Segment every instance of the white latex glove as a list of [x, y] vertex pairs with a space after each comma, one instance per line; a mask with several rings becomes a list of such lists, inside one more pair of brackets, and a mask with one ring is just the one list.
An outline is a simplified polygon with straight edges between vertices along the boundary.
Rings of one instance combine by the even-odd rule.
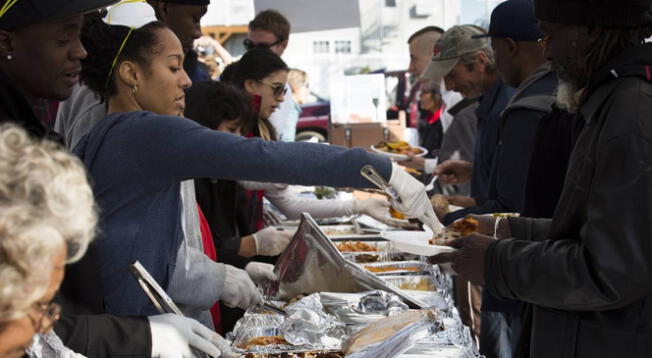
[[278, 279], [277, 275], [273, 272], [274, 266], [270, 264], [258, 262], [251, 262], [245, 266], [245, 270], [250, 277], [256, 284], [260, 284], [267, 281], [277, 281]]
[[287, 184], [279, 183], [260, 182], [248, 181], [238, 181], [239, 184], [244, 188], [248, 190], [285, 190], [288, 186]]
[[427, 196], [424, 185], [401, 168], [396, 163], [392, 163], [392, 174], [389, 183], [399, 195], [401, 202], [392, 200], [392, 206], [407, 217], [419, 219], [435, 233], [439, 233], [442, 229], [442, 225], [438, 220]]
[[394, 219], [390, 215], [389, 210], [391, 206], [389, 200], [378, 198], [369, 198], [371, 199], [357, 200], [353, 200], [353, 212], [356, 214], [365, 214], [384, 224], [392, 226], [399, 227], [404, 223]]
[[202, 351], [214, 357], [235, 357], [229, 346], [228, 342], [216, 333], [212, 331], [195, 320], [174, 314], [162, 314], [164, 315], [151, 316], [147, 317], [149, 321], [152, 340], [152, 352], [151, 356], [154, 358], [193, 358], [194, 356], [191, 351], [190, 346]]
[[293, 235], [292, 233], [280, 230], [274, 227], [268, 227], [252, 235], [255, 242], [257, 255], [270, 256], [275, 256], [283, 252], [288, 245]]
[[252, 307], [262, 303], [263, 299], [247, 272], [234, 267], [230, 265], [225, 265], [226, 269], [226, 274], [223, 292], [220, 299], [229, 307], [238, 307], [244, 309]]

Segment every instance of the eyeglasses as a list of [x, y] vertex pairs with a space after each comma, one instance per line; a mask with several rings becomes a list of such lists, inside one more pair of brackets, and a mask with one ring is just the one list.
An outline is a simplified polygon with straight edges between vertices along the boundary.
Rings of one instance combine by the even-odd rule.
[[260, 83], [270, 87], [273, 91], [274, 96], [277, 97], [285, 96], [287, 92], [287, 88], [286, 88], [285, 84], [270, 84], [263, 81], [257, 81]]
[[547, 35], [537, 40], [538, 44], [544, 48], [547, 48], [549, 40], [550, 40], [550, 36]]
[[252, 39], [246, 38], [243, 42], [244, 47], [247, 51], [251, 50], [255, 48], [264, 48], [268, 49], [274, 46], [281, 44], [286, 39], [281, 38], [275, 42], [271, 43], [272, 44], [262, 42], [260, 43], [256, 43], [251, 40]]
[[61, 306], [54, 302], [48, 303], [36, 303], [32, 306], [39, 316], [38, 319], [30, 315], [29, 316], [30, 320], [31, 320], [36, 332], [41, 334], [49, 332], [53, 327], [56, 322], [60, 319], [61, 315]]

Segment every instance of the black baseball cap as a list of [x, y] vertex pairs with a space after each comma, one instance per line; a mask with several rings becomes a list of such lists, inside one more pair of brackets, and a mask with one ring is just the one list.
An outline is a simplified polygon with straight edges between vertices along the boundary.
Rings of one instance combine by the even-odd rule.
[[81, 14], [110, 5], [119, 1], [117, 0], [0, 0], [0, 8], [7, 8], [0, 18], [0, 29], [7, 30], [14, 30], [35, 24], [58, 20], [77, 14]]
[[498, 5], [492, 12], [488, 34], [473, 36], [476, 38], [483, 37], [506, 38], [510, 38], [516, 41], [536, 41], [544, 36], [538, 27], [538, 23], [534, 13], [534, 8], [531, 0], [508, 0]]

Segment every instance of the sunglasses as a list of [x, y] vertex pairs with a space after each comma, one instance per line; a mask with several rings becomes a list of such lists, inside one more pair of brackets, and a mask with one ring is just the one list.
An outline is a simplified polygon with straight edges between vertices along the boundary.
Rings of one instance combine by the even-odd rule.
[[270, 87], [273, 91], [274, 96], [277, 97], [283, 97], [286, 95], [287, 91], [285, 84], [270, 84], [263, 81], [257, 81], [260, 83]]
[[271, 44], [262, 42], [260, 43], [256, 43], [251, 40], [247, 37], [243, 42], [243, 44], [246, 50], [251, 50], [255, 48], [264, 48], [268, 49], [274, 46], [281, 44], [281, 43], [286, 40], [282, 38], [272, 43]]

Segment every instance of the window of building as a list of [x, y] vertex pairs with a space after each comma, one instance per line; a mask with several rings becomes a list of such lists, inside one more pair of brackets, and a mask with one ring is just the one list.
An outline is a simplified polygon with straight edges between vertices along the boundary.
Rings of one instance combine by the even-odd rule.
[[335, 53], [339, 53], [350, 54], [351, 52], [351, 41], [335, 41]]
[[385, 0], [385, 6], [388, 7], [396, 7], [396, 0]]
[[329, 41], [313, 41], [313, 52], [316, 53], [329, 53], [330, 50], [329, 45]]

